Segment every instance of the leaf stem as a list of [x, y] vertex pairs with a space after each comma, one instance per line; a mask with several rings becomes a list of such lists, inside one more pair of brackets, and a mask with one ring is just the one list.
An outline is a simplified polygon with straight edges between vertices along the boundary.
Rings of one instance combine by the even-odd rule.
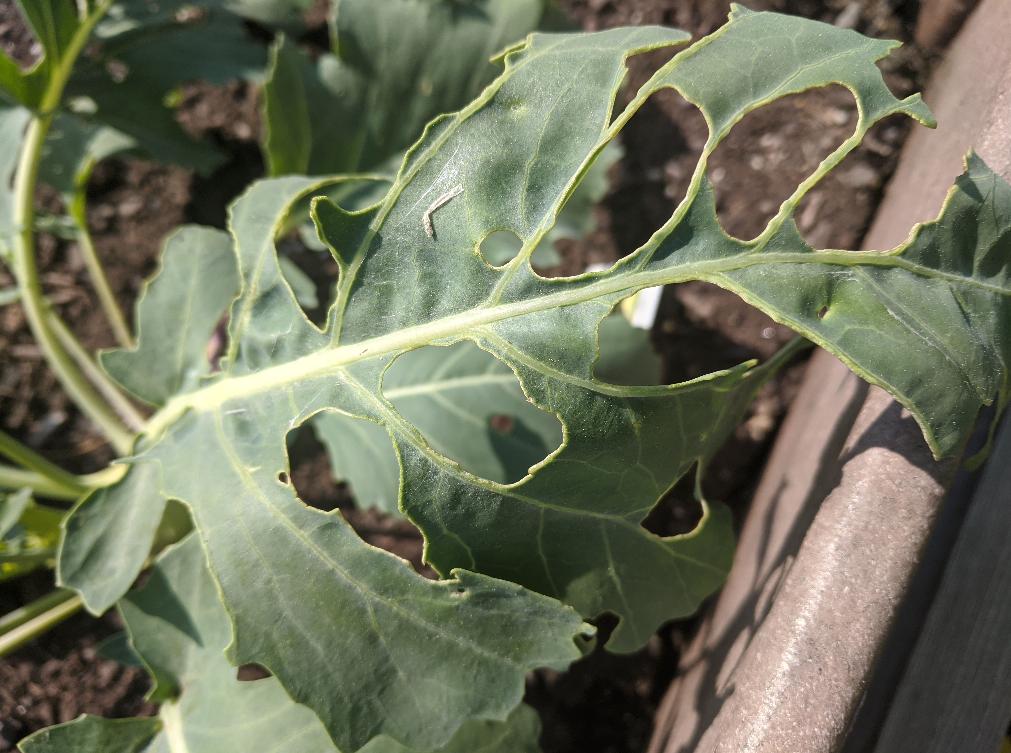
[[59, 589], [16, 610], [0, 618], [0, 658], [4, 657], [76, 613], [84, 606], [81, 598], [73, 591]]
[[13, 265], [28, 323], [39, 346], [64, 388], [82, 411], [98, 425], [117, 451], [124, 454], [131, 450], [134, 435], [123, 426], [116, 414], [86, 380], [53, 331], [48, 313], [49, 305], [44, 296], [37, 268], [34, 239], [34, 203], [43, 146], [75, 62], [95, 25], [112, 4], [111, 0], [105, 0], [82, 22], [67, 47], [64, 56], [53, 70], [38, 111], [33, 116], [27, 128], [14, 184], [14, 217], [18, 228], [13, 249]]
[[98, 257], [87, 222], [87, 206], [86, 187], [95, 163], [92, 159], [77, 175], [75, 181], [75, 188], [68, 208], [69, 214], [77, 229], [77, 239], [88, 273], [102, 309], [118, 343], [125, 348], [134, 348], [134, 341], [123, 313], [116, 300], [103, 267]]
[[36, 471], [22, 469], [0, 464], [0, 490], [15, 490], [27, 488], [42, 496], [57, 500], [70, 501], [75, 501], [87, 491], [87, 487], [79, 486], [68, 486], [54, 480]]
[[63, 347], [77, 365], [130, 429], [137, 432], [142, 430], [146, 422], [145, 418], [108, 377], [91, 356], [80, 344], [63, 321], [55, 313], [50, 311], [49, 324]]
[[0, 431], [0, 454], [24, 468], [39, 474], [49, 479], [52, 483], [62, 487], [69, 493], [74, 493], [76, 498], [86, 489], [75, 476], [49, 461], [5, 432]]

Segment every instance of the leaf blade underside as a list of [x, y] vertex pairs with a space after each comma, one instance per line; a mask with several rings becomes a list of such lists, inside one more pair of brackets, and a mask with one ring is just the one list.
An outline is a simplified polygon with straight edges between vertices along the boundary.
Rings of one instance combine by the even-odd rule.
[[[120, 604], [120, 610], [132, 647], [155, 682], [148, 699], [162, 704], [158, 718], [110, 719], [88, 716], [44, 730], [21, 742], [23, 753], [245, 753], [255, 750], [282, 753], [339, 753], [318, 718], [307, 708], [294, 703], [274, 677], [241, 682], [224, 655], [231, 638], [231, 626], [207, 567], [198, 539], [192, 535], [160, 556], [144, 586], [130, 593]], [[536, 753], [540, 722], [529, 707], [519, 706], [505, 722], [468, 722], [447, 746], [432, 753]], [[363, 749], [368, 753], [410, 753], [388, 738], [377, 738]]]
[[[536, 35], [506, 56], [504, 74], [464, 111], [434, 122], [410, 152], [384, 201], [370, 209], [351, 213], [326, 200], [314, 201], [313, 219], [341, 268], [335, 301], [324, 329], [306, 320], [280, 270], [274, 240], [294, 206], [320, 191], [320, 181], [292, 177], [260, 182], [234, 205], [231, 220], [243, 290], [232, 309], [228, 361], [207, 386], [174, 396], [151, 422], [135, 466], [159, 468], [160, 494], [189, 505], [236, 632], [231, 659], [267, 665], [294, 699], [313, 707], [338, 745], [352, 751], [380, 733], [417, 748], [442, 744], [467, 716], [502, 718], [517, 701], [522, 667], [564, 664], [575, 656], [561, 645], [579, 631], [578, 620], [491, 575], [557, 598], [590, 618], [608, 610], [620, 618], [608, 647], [635, 651], [664, 620], [691, 613], [722, 581], [733, 551], [729, 515], [717, 505], [692, 535], [662, 538], [640, 524], [664, 493], [693, 466], [703, 465], [735, 425], [772, 367], [741, 366], [678, 385], [627, 387], [606, 384], [593, 377], [598, 325], [617, 303], [642, 288], [700, 278], [725, 286], [847, 361], [861, 376], [884, 386], [913, 411], [937, 454], [956, 451], [981, 405], [993, 398], [1008, 360], [1008, 274], [1011, 190], [974, 157], [937, 221], [888, 252], [814, 251], [803, 242], [790, 219], [801, 198], [882, 118], [897, 112], [930, 122], [920, 98], [893, 98], [874, 63], [894, 46], [819, 23], [735, 9], [727, 26], [674, 57], [613, 120], [613, 101], [632, 52], [682, 43], [685, 35], [662, 29], [619, 29], [587, 35]], [[673, 86], [701, 108], [712, 130], [687, 196], [649, 242], [607, 270], [572, 278], [543, 279], [527, 264], [581, 178], [651, 93]], [[506, 485], [476, 476], [438, 451], [386, 394], [386, 371], [408, 350], [472, 342], [515, 372], [527, 399], [562, 422], [563, 444], [519, 482]], [[444, 605], [454, 581], [426, 585], [394, 559], [363, 544], [341, 520], [306, 508], [277, 474], [287, 472], [284, 436], [324, 410], [382, 424], [393, 440], [402, 476], [400, 507], [426, 534], [426, 559], [485, 603], [481, 613]], [[777, 97], [838, 81], [852, 90], [861, 113], [856, 132], [787, 201], [764, 233], [749, 243], [730, 238], [719, 227], [705, 161], [737, 120]], [[443, 619], [479, 640], [451, 662], [486, 651], [509, 651], [484, 618], [501, 605], [496, 632], [524, 636], [523, 657], [501, 683], [478, 677], [444, 687], [424, 731], [415, 728], [414, 708], [388, 666], [412, 666], [420, 682], [438, 676], [438, 648], [417, 649], [425, 625], [415, 622], [398, 636], [364, 628], [374, 607], [404, 622], [433, 616], [428, 601]], [[499, 269], [484, 263], [478, 251], [484, 236], [509, 229], [524, 242], [518, 257]], [[364, 695], [334, 702], [338, 689], [310, 675], [322, 665]], [[348, 720], [347, 709], [378, 696], [397, 701]], [[538, 614], [540, 628], [511, 611], [521, 602]], [[371, 592], [363, 602], [354, 593], [364, 572]], [[883, 327], [890, 345], [887, 352], [869, 336]], [[279, 631], [274, 606], [280, 602], [286, 619]]]

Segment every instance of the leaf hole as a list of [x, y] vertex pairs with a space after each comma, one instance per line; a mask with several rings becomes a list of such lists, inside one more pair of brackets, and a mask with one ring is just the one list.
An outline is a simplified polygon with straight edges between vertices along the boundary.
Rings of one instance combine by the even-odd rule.
[[824, 319], [828, 313], [829, 309], [828, 305], [823, 305], [818, 309], [817, 314], [817, 319]]
[[326, 512], [337, 510], [361, 538], [371, 545], [388, 551], [407, 561], [414, 570], [425, 577], [435, 579], [437, 574], [423, 563], [423, 540], [417, 528], [398, 514], [397, 507], [399, 484], [399, 471], [391, 442], [385, 430], [372, 422], [333, 413], [322, 413], [289, 433], [288, 442], [292, 479], [298, 496], [307, 506]]
[[346, 483], [339, 481], [333, 470], [330, 457], [324, 445], [317, 436], [315, 424], [308, 422], [288, 433], [287, 444], [290, 467], [288, 473], [279, 473], [278, 482], [292, 485], [298, 497], [308, 506], [325, 512], [350, 508], [353, 504], [353, 493]]
[[660, 537], [667, 537], [689, 533], [697, 527], [702, 518], [702, 507], [694, 497], [692, 474], [688, 474], [662, 497], [641, 523], [643, 528]]
[[719, 145], [708, 161], [708, 175], [716, 193], [718, 217], [725, 231], [732, 236], [743, 239], [753, 239], [761, 233], [802, 181], [814, 172], [822, 161], [853, 134], [857, 120], [856, 104], [850, 91], [838, 84], [783, 97], [746, 115]]
[[490, 417], [489, 421], [489, 425], [493, 431], [503, 435], [508, 435], [512, 433], [516, 425], [515, 419], [511, 416], [506, 414], [495, 414]]
[[506, 264], [516, 257], [523, 245], [522, 239], [514, 232], [510, 230], [496, 230], [487, 235], [480, 243], [479, 251], [485, 262], [492, 266], [500, 266]]
[[105, 63], [105, 69], [112, 81], [117, 84], [122, 83], [128, 78], [130, 71], [129, 66], [123, 61], [116, 59], [108, 59]]
[[467, 340], [449, 347], [424, 347], [401, 355], [388, 370], [383, 381], [384, 394], [402, 416], [416, 427], [435, 451], [454, 461], [471, 473], [493, 482], [510, 483], [522, 479], [532, 466], [538, 463], [559, 446], [562, 438], [560, 423], [553, 414], [541, 410], [528, 401], [514, 372], [505, 364]]
[[236, 679], [241, 682], [253, 682], [272, 677], [272, 673], [267, 669], [261, 665], [254, 663], [249, 663], [238, 666], [236, 670]]
[[[893, 172], [902, 145], [911, 126], [910, 118], [897, 114], [881, 121], [868, 131], [861, 143], [800, 202], [795, 215], [798, 230], [808, 245], [814, 248], [854, 249], [859, 248], [881, 199], [888, 176]], [[895, 226], [889, 236], [886, 228], [878, 228], [886, 233], [883, 243], [884, 247], [891, 247], [904, 241], [907, 228]], [[933, 220], [932, 211], [927, 211], [923, 216], [911, 218], [920, 221]]]
[[290, 479], [288, 473], [284, 471], [278, 472], [277, 481], [283, 485], [287, 485], [290, 483]]
[[692, 281], [667, 287], [661, 300], [653, 335], [655, 344], [662, 358], [664, 383], [680, 382], [732, 367], [752, 358], [767, 360], [795, 336], [791, 329], [778, 323], [731, 292], [706, 282]]
[[307, 226], [280, 238], [277, 244], [278, 258], [283, 276], [291, 289], [298, 304], [307, 318], [319, 328], [325, 327], [328, 309], [333, 297], [339, 275], [338, 267], [328, 250], [320, 246]]
[[[590, 235], [587, 251], [590, 261], [613, 261], [642, 246], [659, 226], [667, 221], [684, 198], [708, 137], [708, 127], [700, 110], [674, 89], [666, 88], [651, 94], [620, 131], [619, 140], [624, 154], [610, 170], [610, 186], [602, 205], [601, 226], [611, 230], [611, 238], [599, 233]], [[626, 103], [636, 89], [647, 80], [650, 68], [641, 69], [634, 59], [630, 80], [636, 87], [621, 96]]]
[[609, 315], [602, 320], [597, 330], [598, 356], [594, 364], [594, 377], [610, 384], [636, 386], [660, 384], [662, 362], [654, 346], [651, 333], [657, 306], [662, 293], [661, 289], [651, 289], [625, 300]]

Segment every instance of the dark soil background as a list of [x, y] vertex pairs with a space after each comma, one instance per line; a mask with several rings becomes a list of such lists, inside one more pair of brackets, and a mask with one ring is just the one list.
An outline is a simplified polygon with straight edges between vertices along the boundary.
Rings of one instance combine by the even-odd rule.
[[[108, 161], [97, 168], [89, 188], [89, 218], [98, 250], [124, 308], [129, 311], [142, 280], [154, 269], [163, 238], [183, 221], [223, 225], [227, 203], [263, 170], [257, 146], [259, 128], [257, 91], [243, 83], [213, 88], [196, 82], [185, 90], [179, 118], [190, 132], [217, 142], [231, 158], [214, 176], [200, 177], [178, 168], [133, 159]], [[527, 698], [542, 714], [545, 753], [636, 753], [646, 746], [657, 704], [675, 672], [680, 649], [691, 636], [693, 620], [665, 627], [638, 655], [619, 657], [596, 652], [565, 673], [538, 672], [529, 680]], [[717, 190], [720, 216], [728, 232], [747, 239], [756, 235], [799, 181], [852, 132], [856, 114], [852, 96], [840, 86], [785, 99], [745, 119], [716, 153], [710, 173]], [[114, 615], [98, 620], [79, 615], [0, 663], [0, 752], [13, 750], [15, 742], [36, 729], [86, 713], [119, 716], [150, 712], [142, 697], [148, 685], [142, 673], [99, 657], [95, 646], [118, 628]], [[626, 155], [611, 173], [611, 189], [597, 211], [599, 228], [583, 241], [564, 243], [560, 273], [578, 272], [588, 263], [613, 261], [644, 242], [682, 196], [706, 136], [703, 119], [694, 108], [670, 92], [651, 99], [621, 135]], [[99, 469], [112, 457], [109, 450], [65, 397], [32, 340], [19, 306], [0, 307], [0, 426], [64, 467], [81, 472]], [[686, 379], [754, 357], [767, 358], [792, 335], [727, 292], [693, 282], [666, 291], [652, 336], [664, 360], [666, 381]], [[862, 146], [806, 199], [797, 216], [802, 231], [816, 247], [858, 248], [910, 124], [891, 119], [875, 128]], [[727, 501], [742, 515], [778, 424], [798, 383], [803, 364], [795, 364], [768, 387], [704, 481], [709, 497]], [[354, 508], [352, 490], [332, 482], [324, 455], [309, 436], [297, 441], [293, 480], [305, 499], [328, 510], [338, 506], [366, 539], [420, 564], [420, 539], [411, 525]], [[724, 22], [727, 0], [559, 0], [574, 21], [587, 30], [634, 24], [666, 24], [704, 35]], [[87, 279], [76, 244], [43, 234], [38, 245], [45, 289], [85, 345], [95, 348], [113, 345]], [[751, 0], [748, 7], [783, 11], [851, 27], [867, 34], [910, 42], [919, 7], [917, 0]], [[910, 43], [882, 64], [892, 89], [901, 96], [922, 88], [930, 60], [925, 52]], [[648, 527], [663, 534], [690, 530], [697, 514], [688, 489], [676, 489], [650, 517]], [[0, 46], [24, 63], [36, 53], [10, 0], [0, 0]], [[0, 586], [0, 614], [50, 590], [52, 576], [44, 573]], [[651, 54], [633, 59], [625, 100], [667, 57]], [[318, 8], [307, 40], [324, 37]], [[40, 207], [58, 208], [56, 197], [42, 192]], [[12, 282], [0, 268], [0, 290]]]

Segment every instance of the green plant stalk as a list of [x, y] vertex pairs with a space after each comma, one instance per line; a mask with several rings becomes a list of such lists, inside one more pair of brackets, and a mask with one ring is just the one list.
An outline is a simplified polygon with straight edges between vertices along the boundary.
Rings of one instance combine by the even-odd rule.
[[97, 424], [117, 451], [123, 455], [132, 449], [133, 435], [85, 378], [59, 341], [47, 317], [49, 306], [44, 296], [36, 263], [34, 241], [34, 201], [43, 146], [74, 64], [95, 25], [112, 4], [112, 0], [105, 0], [81, 23], [53, 74], [41, 102], [27, 129], [14, 184], [15, 220], [18, 228], [13, 251], [13, 264], [27, 320], [34, 336], [47, 361], [70, 396], [83, 412]]
[[97, 254], [87, 222], [86, 203], [86, 186], [95, 163], [93, 159], [79, 174], [75, 181], [75, 190], [69, 206], [69, 214], [77, 229], [77, 238], [88, 273], [102, 309], [118, 343], [125, 348], [133, 348], [135, 343], [122, 311], [117, 302]]
[[126, 473], [129, 466], [122, 464], [116, 464], [92, 473], [73, 477], [73, 484], [68, 485], [55, 480], [36, 471], [23, 469], [0, 464], [0, 490], [16, 490], [28, 488], [42, 496], [57, 500], [75, 501], [90, 490], [111, 486], [119, 481]]
[[0, 619], [0, 658], [4, 657], [76, 613], [84, 606], [81, 598], [74, 592], [62, 589], [53, 592], [7, 615]]
[[0, 465], [0, 490], [16, 490], [27, 488], [40, 495], [54, 499], [68, 501], [74, 501], [87, 491], [87, 487], [78, 485], [68, 486], [36, 471], [13, 467], [5, 465]]
[[0, 431], [0, 454], [24, 468], [35, 472], [49, 479], [55, 484], [61, 485], [69, 491], [75, 491], [79, 494], [85, 489], [75, 476], [47, 460], [5, 432]]
[[87, 351], [80, 345], [67, 326], [51, 309], [47, 320], [53, 332], [63, 347], [84, 374], [104, 397], [130, 429], [137, 432], [141, 431], [146, 423], [145, 417], [140, 414], [136, 408], [107, 377]]

